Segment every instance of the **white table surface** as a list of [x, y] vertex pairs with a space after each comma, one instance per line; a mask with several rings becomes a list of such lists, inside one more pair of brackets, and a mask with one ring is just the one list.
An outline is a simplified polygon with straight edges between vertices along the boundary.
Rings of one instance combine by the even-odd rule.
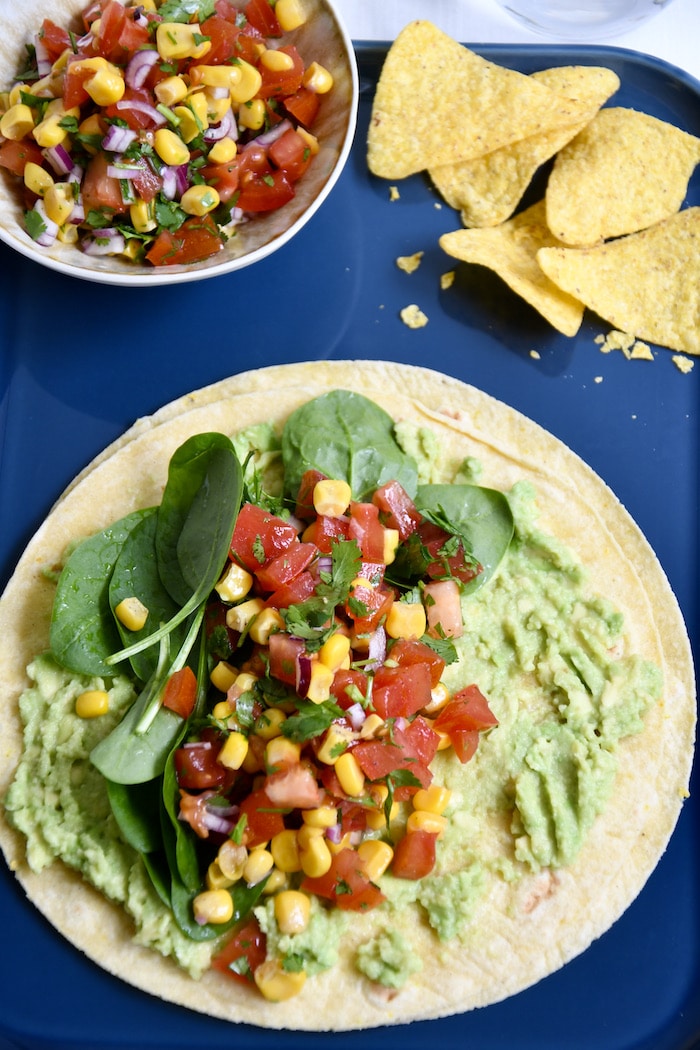
[[[504, 12], [494, 0], [336, 0], [336, 5], [352, 38], [356, 40], [392, 40], [407, 23], [415, 19], [426, 19], [461, 42], [471, 44], [487, 43], [528, 44], [556, 43], [557, 39], [532, 33]], [[621, 36], [599, 41], [586, 41], [631, 49], [660, 58], [700, 79], [700, 0], [675, 0], [642, 26]]]

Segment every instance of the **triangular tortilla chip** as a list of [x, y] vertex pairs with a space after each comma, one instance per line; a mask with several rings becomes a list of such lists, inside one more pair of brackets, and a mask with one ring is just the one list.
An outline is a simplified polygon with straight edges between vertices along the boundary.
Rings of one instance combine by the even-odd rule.
[[585, 115], [584, 106], [561, 97], [530, 77], [487, 61], [466, 48], [427, 21], [415, 21], [406, 26], [390, 47], [377, 85], [368, 135], [368, 165], [373, 174], [397, 180], [430, 167], [480, 156], [526, 136], [581, 120]]
[[431, 166], [429, 173], [435, 186], [448, 204], [461, 212], [462, 223], [468, 227], [494, 226], [508, 219], [515, 210], [538, 168], [548, 160], [581, 131], [619, 86], [619, 77], [611, 70], [601, 67], [574, 66], [553, 68], [534, 73], [530, 77], [559, 95], [586, 106], [586, 116], [583, 121], [530, 136], [474, 160], [440, 167]]
[[544, 200], [495, 228], [460, 230], [443, 235], [440, 239], [440, 245], [447, 253], [463, 261], [483, 265], [493, 270], [519, 295], [538, 311], [557, 329], [567, 336], [575, 335], [581, 324], [584, 308], [579, 301], [552, 283], [536, 262], [538, 251], [545, 246], [552, 246], [558, 243], [546, 226]]
[[584, 304], [619, 330], [668, 348], [700, 355], [700, 206], [686, 210], [644, 231], [598, 247], [577, 250], [563, 247], [545, 247], [538, 252], [537, 259], [544, 273], [561, 288], [580, 299]]
[[608, 108], [601, 111], [557, 156], [548, 184], [546, 196], [548, 225], [559, 239], [568, 246], [589, 247], [608, 239], [640, 231], [676, 213], [682, 205], [693, 170], [700, 160], [700, 139], [681, 130], [671, 124], [637, 111], [623, 108]]

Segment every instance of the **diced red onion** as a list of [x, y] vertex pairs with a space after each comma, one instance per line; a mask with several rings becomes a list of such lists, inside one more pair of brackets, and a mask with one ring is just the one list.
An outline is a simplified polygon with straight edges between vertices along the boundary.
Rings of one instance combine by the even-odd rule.
[[302, 655], [297, 658], [296, 675], [296, 690], [299, 696], [305, 697], [307, 695], [311, 680], [311, 671], [312, 663], [310, 658], [306, 655]]
[[74, 163], [69, 153], [61, 144], [55, 146], [46, 148], [42, 150], [42, 154], [51, 165], [55, 173], [67, 175], [73, 170]]
[[37, 70], [40, 77], [48, 76], [51, 72], [52, 68], [52, 62], [43, 39], [39, 32], [34, 35], [35, 54], [37, 65]]
[[203, 814], [202, 822], [205, 827], [212, 831], [227, 835], [232, 831], [235, 825], [234, 821], [228, 818], [224, 818], [217, 815], [207, 808]]
[[177, 181], [175, 169], [167, 166], [161, 170], [162, 183], [161, 192], [168, 200], [172, 200], [176, 196], [177, 188]]
[[204, 137], [205, 141], [210, 142], [217, 141], [225, 137], [237, 140], [237, 125], [231, 109], [229, 109], [218, 124], [210, 126], [204, 133]]
[[367, 668], [372, 670], [383, 664], [386, 658], [387, 644], [385, 628], [380, 626], [370, 635]]
[[283, 135], [287, 131], [294, 127], [288, 119], [284, 119], [269, 130], [260, 134], [253, 139], [251, 144], [254, 143], [258, 145], [266, 147], [270, 145]]
[[83, 178], [84, 173], [84, 169], [79, 165], [75, 164], [67, 176], [66, 181], [71, 183], [74, 182], [81, 183]]
[[326, 829], [325, 837], [335, 844], [339, 844], [342, 839], [342, 824], [338, 823]]
[[144, 83], [152, 69], [160, 58], [159, 52], [155, 49], [148, 48], [136, 51], [128, 63], [124, 75], [127, 85], [133, 88], [140, 88]]
[[132, 129], [122, 127], [118, 125], [111, 125], [108, 131], [102, 140], [102, 148], [106, 151], [117, 153], [123, 153], [134, 141], [137, 137], [137, 132]]
[[79, 195], [74, 204], [73, 209], [69, 217], [69, 222], [75, 225], [78, 225], [84, 221], [85, 217], [85, 212], [81, 195]]
[[44, 231], [36, 238], [36, 243], [43, 247], [47, 247], [53, 245], [56, 239], [59, 229], [58, 225], [47, 216], [43, 200], [40, 199], [35, 202], [33, 210], [40, 215], [45, 227]]
[[155, 107], [148, 103], [132, 99], [122, 99], [114, 104], [116, 109], [122, 112], [133, 110], [149, 117], [155, 125], [160, 126], [166, 123], [166, 119]]
[[115, 163], [108, 165], [106, 171], [108, 176], [121, 180], [128, 180], [136, 178], [138, 175], [143, 173], [143, 166], [138, 164], [123, 164]]
[[352, 728], [356, 731], [360, 729], [366, 719], [366, 713], [361, 704], [358, 702], [351, 705], [345, 712], [346, 716], [350, 721]]
[[81, 244], [82, 249], [87, 255], [96, 256], [114, 254], [118, 254], [124, 251], [125, 245], [125, 238], [117, 229], [111, 228], [96, 231], [84, 238]]

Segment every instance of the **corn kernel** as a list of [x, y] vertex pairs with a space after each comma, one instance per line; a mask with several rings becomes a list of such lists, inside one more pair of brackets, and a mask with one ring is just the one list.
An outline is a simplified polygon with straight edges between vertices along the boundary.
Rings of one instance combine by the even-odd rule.
[[207, 90], [203, 93], [202, 97], [206, 99], [207, 104], [206, 115], [208, 126], [219, 124], [221, 121], [231, 109], [231, 100], [229, 95], [221, 98], [216, 97], [212, 97], [211, 92]]
[[317, 752], [317, 760], [327, 765], [337, 765], [338, 760], [346, 751], [349, 744], [356, 738], [349, 726], [338, 724], [332, 724], [326, 732], [322, 743]]
[[342, 667], [349, 656], [350, 650], [350, 640], [348, 636], [338, 632], [330, 636], [327, 640], [321, 647], [318, 654], [319, 661], [334, 672]]
[[264, 886], [263, 892], [267, 895], [276, 894], [287, 886], [287, 877], [285, 873], [281, 871], [276, 867], [273, 867]]
[[215, 589], [224, 602], [236, 602], [247, 596], [253, 586], [253, 575], [235, 562], [231, 562], [223, 575], [215, 585]]
[[385, 725], [384, 720], [376, 712], [368, 715], [360, 728], [360, 739], [373, 739], [377, 737]]
[[355, 757], [351, 752], [347, 751], [339, 756], [335, 764], [335, 771], [342, 788], [345, 793], [350, 796], [356, 797], [362, 794], [364, 788], [365, 780], [364, 774]]
[[427, 622], [424, 606], [417, 602], [412, 603], [401, 601], [395, 601], [388, 612], [385, 623], [385, 631], [390, 638], [419, 639], [425, 633]]
[[115, 607], [114, 614], [124, 627], [132, 631], [137, 631], [143, 628], [148, 618], [148, 609], [135, 595], [124, 599]]
[[158, 155], [167, 165], [176, 167], [189, 162], [190, 158], [190, 152], [186, 145], [176, 133], [168, 128], [159, 128], [154, 135], [154, 147]]
[[277, 925], [281, 933], [287, 935], [294, 935], [304, 932], [309, 925], [311, 906], [309, 895], [298, 890], [284, 890], [274, 898], [274, 912]]
[[65, 223], [59, 227], [57, 238], [61, 243], [66, 244], [73, 245], [77, 244], [79, 236], [77, 225], [70, 223]]
[[306, 22], [307, 18], [306, 12], [302, 3], [298, 0], [277, 0], [275, 7], [275, 14], [277, 18], [281, 29], [285, 32], [290, 32], [298, 28]]
[[276, 867], [283, 873], [293, 873], [301, 870], [301, 865], [296, 831], [292, 829], [286, 829], [272, 837], [270, 843], [270, 850]]
[[259, 680], [258, 676], [249, 672], [241, 672], [236, 677], [234, 684], [239, 693], [239, 694], [253, 690], [256, 684]]
[[450, 802], [451, 796], [451, 791], [447, 788], [438, 784], [432, 784], [427, 788], [419, 789], [414, 795], [412, 801], [414, 810], [424, 811], [442, 815]]
[[311, 155], [313, 156], [317, 155], [320, 149], [320, 146], [317, 138], [300, 125], [296, 130], [298, 135], [302, 137]]
[[96, 137], [103, 138], [105, 131], [99, 114], [95, 113], [88, 117], [79, 124], [78, 129], [80, 133], [84, 137], [82, 144], [88, 154], [94, 155], [98, 152], [98, 148], [90, 143], [90, 137]]
[[255, 982], [263, 997], [269, 1001], [278, 1002], [286, 1000], [300, 993], [304, 986], [306, 979], [306, 974], [304, 970], [291, 972], [284, 970], [277, 959], [272, 959], [264, 962], [255, 969], [254, 976]]
[[211, 41], [202, 34], [199, 24], [193, 23], [161, 22], [158, 26], [156, 32], [156, 46], [161, 58], [167, 61], [177, 61], [188, 58], [201, 59], [211, 50]]
[[229, 609], [226, 614], [226, 623], [228, 627], [241, 633], [245, 632], [254, 619], [265, 607], [263, 600], [259, 598], [252, 598]]
[[5, 112], [0, 120], [0, 134], [5, 138], [16, 141], [20, 141], [34, 129], [34, 117], [30, 107], [22, 103], [15, 103]]
[[425, 714], [432, 715], [437, 713], [449, 702], [451, 694], [443, 682], [439, 682], [431, 691], [431, 701], [422, 709]]
[[224, 164], [230, 162], [236, 157], [237, 151], [237, 142], [228, 136], [226, 136], [216, 142], [209, 152], [209, 160], [214, 163], [219, 164]]
[[248, 858], [248, 852], [245, 846], [235, 842], [231, 839], [227, 839], [220, 846], [217, 854], [216, 861], [223, 876], [233, 883], [242, 877], [244, 868]]
[[390, 565], [395, 559], [397, 550], [399, 545], [400, 538], [399, 531], [385, 527], [383, 537], [383, 561], [385, 565]]
[[274, 865], [273, 857], [270, 851], [261, 847], [252, 850], [249, 854], [243, 870], [243, 878], [249, 887], [256, 885], [268, 876]]
[[68, 138], [67, 131], [59, 125], [66, 115], [62, 110], [55, 110], [51, 112], [51, 104], [48, 105], [44, 118], [33, 128], [32, 135], [37, 144], [42, 148], [51, 148], [61, 144]]
[[255, 98], [262, 84], [262, 78], [260, 73], [254, 66], [242, 59], [237, 62], [237, 67], [241, 74], [241, 78], [236, 84], [231, 86], [230, 91], [232, 102], [236, 104], [243, 104]]
[[294, 66], [294, 61], [292, 57], [285, 52], [267, 48], [260, 57], [259, 63], [272, 72], [285, 72], [291, 70]]
[[302, 811], [302, 819], [304, 824], [313, 827], [325, 829], [336, 825], [338, 816], [336, 808], [329, 805], [325, 805], [316, 808]]
[[22, 102], [22, 93], [31, 91], [31, 88], [25, 82], [18, 82], [12, 86], [7, 94], [7, 108]]
[[210, 676], [210, 680], [214, 687], [223, 693], [227, 693], [229, 688], [234, 684], [238, 673], [235, 667], [223, 660], [217, 663], [212, 670]]
[[231, 87], [236, 85], [241, 80], [241, 72], [237, 65], [203, 65], [191, 65], [188, 71], [191, 86], [197, 86], [201, 85], [208, 87], [225, 88], [230, 91]]
[[308, 846], [304, 849], [300, 849], [299, 853], [301, 869], [307, 877], [312, 878], [321, 877], [329, 871], [332, 863], [332, 856], [325, 837], [320, 834], [309, 839]]
[[310, 848], [312, 839], [324, 836], [325, 832], [322, 827], [315, 827], [311, 825], [303, 824], [297, 831], [297, 841], [300, 853]]
[[267, 644], [270, 636], [273, 632], [283, 630], [285, 625], [283, 620], [278, 610], [272, 607], [266, 607], [260, 611], [251, 624], [249, 633], [252, 640], [256, 643], [263, 645]]
[[126, 86], [124, 78], [119, 70], [114, 66], [108, 63], [106, 68], [98, 70], [93, 77], [85, 80], [83, 84], [85, 90], [96, 105], [104, 107], [112, 105], [121, 100], [125, 92]]
[[148, 202], [144, 200], [139, 200], [130, 205], [130, 218], [135, 230], [140, 233], [146, 233], [156, 228], [157, 224], [153, 202]]
[[322, 703], [329, 698], [335, 672], [323, 663], [315, 659], [311, 666], [310, 680], [306, 695], [307, 699], [315, 703]]
[[208, 866], [205, 878], [206, 888], [210, 890], [226, 889], [233, 885], [233, 880], [224, 876], [217, 860], [215, 859]]
[[300, 761], [301, 753], [301, 744], [280, 735], [267, 741], [265, 748], [265, 762], [268, 769], [278, 769], [288, 765], [295, 765]]
[[327, 93], [332, 89], [334, 82], [333, 77], [329, 70], [315, 61], [312, 61], [305, 71], [303, 77], [302, 82], [305, 87], [317, 94], [323, 94]]
[[238, 124], [241, 129], [258, 130], [262, 128], [265, 122], [266, 116], [266, 110], [264, 101], [262, 99], [254, 98], [241, 105], [238, 114]]
[[109, 697], [107, 691], [95, 689], [96, 690], [88, 690], [82, 693], [76, 698], [75, 705], [75, 712], [78, 717], [86, 719], [97, 717], [106, 714], [109, 709]]
[[179, 135], [185, 143], [189, 143], [204, 132], [208, 127], [207, 111], [208, 107], [206, 96], [202, 92], [189, 95], [186, 105], [176, 106], [173, 111], [179, 122], [178, 127]]
[[214, 705], [211, 713], [214, 718], [220, 721], [226, 721], [232, 716], [232, 709], [230, 704], [226, 700], [222, 700]]
[[209, 923], [218, 924], [228, 923], [233, 916], [234, 909], [232, 896], [226, 888], [211, 890], [206, 890], [197, 895], [193, 901], [194, 919], [201, 924]]
[[438, 838], [442, 838], [448, 822], [446, 817], [439, 814], [421, 810], [414, 810], [409, 816], [407, 820], [406, 827], [407, 832], [420, 830], [432, 833], [437, 834]]
[[394, 852], [390, 844], [378, 839], [368, 839], [361, 843], [356, 850], [362, 863], [362, 867], [372, 882], [376, 882], [386, 871], [393, 860]]
[[332, 856], [334, 856], [346, 849], [353, 848], [350, 833], [346, 832], [338, 842], [334, 842], [330, 839], [326, 840], [328, 848]]
[[244, 761], [248, 751], [248, 741], [246, 736], [239, 732], [236, 731], [229, 733], [226, 739], [218, 754], [217, 761], [229, 769], [236, 770], [240, 769]]
[[43, 198], [47, 192], [54, 184], [54, 179], [48, 171], [34, 162], [30, 161], [25, 164], [23, 177], [25, 185], [30, 191], [38, 196]]
[[352, 496], [350, 485], [344, 480], [322, 479], [315, 484], [312, 497], [314, 508], [317, 514], [326, 516], [335, 517], [342, 515], [347, 509]]
[[159, 103], [168, 107], [173, 107], [183, 100], [187, 95], [189, 89], [185, 80], [180, 75], [173, 75], [159, 82], [154, 88], [154, 93]]
[[287, 720], [287, 715], [279, 708], [267, 708], [256, 720], [254, 728], [255, 734], [265, 740], [269, 740], [278, 737], [282, 734], [282, 724]]

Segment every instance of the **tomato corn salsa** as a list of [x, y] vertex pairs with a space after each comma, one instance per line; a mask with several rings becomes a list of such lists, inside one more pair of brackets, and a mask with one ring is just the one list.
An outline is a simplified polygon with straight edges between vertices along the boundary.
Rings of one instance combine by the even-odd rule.
[[26, 232], [40, 245], [77, 244], [89, 255], [117, 255], [158, 266], [195, 263], [219, 253], [241, 223], [284, 206], [295, 196], [295, 186], [320, 150], [312, 129], [324, 96], [333, 88], [333, 74], [315, 60], [305, 61], [293, 43], [294, 33], [307, 19], [300, 0], [246, 0], [147, 0], [123, 4], [117, 0], [97, 0], [83, 11], [77, 33], [45, 18], [28, 47], [27, 67], [21, 70], [14, 85], [0, 96], [0, 166], [17, 178], [24, 199]]

